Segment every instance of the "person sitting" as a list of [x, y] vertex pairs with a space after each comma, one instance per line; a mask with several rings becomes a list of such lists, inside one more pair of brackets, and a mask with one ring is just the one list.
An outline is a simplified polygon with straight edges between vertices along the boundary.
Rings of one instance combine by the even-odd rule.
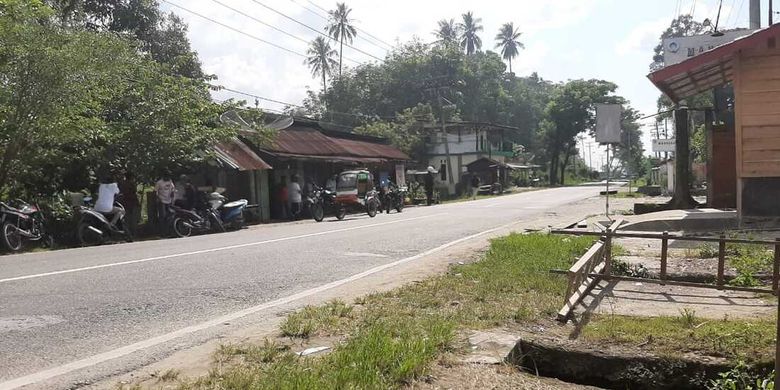
[[110, 175], [106, 175], [101, 180], [98, 190], [98, 197], [94, 208], [95, 210], [108, 216], [112, 216], [110, 223], [111, 226], [115, 227], [118, 220], [124, 216], [124, 209], [114, 205], [116, 195], [121, 194], [117, 182]]

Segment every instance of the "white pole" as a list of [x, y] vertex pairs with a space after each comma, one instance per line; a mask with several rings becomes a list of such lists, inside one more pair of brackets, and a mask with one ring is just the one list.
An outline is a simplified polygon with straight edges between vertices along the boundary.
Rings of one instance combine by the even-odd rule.
[[606, 203], [605, 214], [607, 218], [611, 221], [609, 217], [609, 187], [611, 171], [609, 155], [610, 147], [607, 143], [606, 158], [606, 168], [607, 172], [606, 177]]

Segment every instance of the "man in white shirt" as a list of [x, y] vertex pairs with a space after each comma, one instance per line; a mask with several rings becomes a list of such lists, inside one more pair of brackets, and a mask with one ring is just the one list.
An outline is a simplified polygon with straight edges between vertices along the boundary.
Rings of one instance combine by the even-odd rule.
[[113, 217], [110, 223], [113, 227], [119, 219], [124, 215], [124, 211], [122, 208], [114, 206], [115, 196], [120, 193], [117, 182], [109, 177], [104, 177], [99, 186], [98, 191], [98, 197], [94, 209], [99, 212], [106, 214], [112, 214]]
[[301, 187], [299, 185], [297, 176], [293, 174], [291, 181], [288, 185], [288, 199], [290, 203], [291, 207], [291, 212], [294, 219], [298, 219], [301, 211], [302, 193]]
[[155, 183], [155, 191], [158, 201], [157, 207], [158, 215], [158, 223], [164, 224], [167, 220], [169, 209], [174, 200], [175, 186], [169, 175], [165, 175]]

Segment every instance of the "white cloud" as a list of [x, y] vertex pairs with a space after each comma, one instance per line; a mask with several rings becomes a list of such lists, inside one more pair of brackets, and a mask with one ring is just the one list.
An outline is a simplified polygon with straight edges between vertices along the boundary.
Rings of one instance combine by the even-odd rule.
[[660, 35], [668, 26], [671, 21], [665, 17], [654, 21], [644, 22], [639, 24], [626, 35], [625, 38], [618, 42], [615, 47], [615, 51], [619, 56], [638, 55], [642, 55], [647, 56], [658, 43]]

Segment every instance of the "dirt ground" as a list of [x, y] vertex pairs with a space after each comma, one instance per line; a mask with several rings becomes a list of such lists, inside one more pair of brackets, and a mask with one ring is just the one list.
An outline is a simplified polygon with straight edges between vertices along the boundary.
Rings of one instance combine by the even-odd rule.
[[452, 365], [435, 364], [427, 381], [419, 381], [407, 387], [416, 390], [463, 389], [508, 389], [549, 390], [575, 390], [598, 389], [594, 387], [572, 384], [555, 379], [536, 376], [529, 373], [522, 372], [515, 367], [503, 364], [492, 365], [459, 363]]
[[[316, 305], [335, 299], [351, 302], [356, 298], [372, 293], [386, 291], [416, 281], [445, 272], [451, 264], [478, 260], [489, 247], [491, 238], [503, 236], [515, 231], [536, 230], [570, 225], [590, 216], [603, 212], [603, 199], [596, 197], [562, 207], [555, 211], [542, 214], [532, 219], [521, 221], [489, 234], [456, 245], [416, 261], [404, 264], [327, 291], [319, 296], [303, 299], [264, 314], [249, 327], [223, 335], [204, 344], [191, 348], [180, 350], [165, 358], [147, 366], [100, 381], [85, 388], [90, 389], [114, 389], [122, 385], [139, 385], [145, 389], [177, 388], [175, 383], [164, 383], [159, 380], [160, 374], [170, 370], [177, 370], [180, 378], [191, 378], [205, 375], [212, 367], [213, 352], [222, 344], [239, 343], [262, 343], [262, 339], [278, 337], [279, 325], [286, 314], [306, 305]], [[437, 366], [436, 380], [429, 385], [440, 386], [428, 388], [464, 388], [461, 383], [495, 383], [495, 388], [564, 389], [582, 389], [554, 380], [546, 380], [514, 372], [518, 378], [512, 378], [511, 371], [502, 372], [493, 379], [487, 378], [498, 369], [492, 365], [483, 367], [478, 366], [458, 369]], [[635, 199], [616, 199], [610, 203], [613, 210], [630, 210]], [[475, 382], [469, 382], [462, 374], [471, 374]], [[301, 350], [313, 344], [298, 345]], [[473, 388], [486, 388], [484, 385]]]

